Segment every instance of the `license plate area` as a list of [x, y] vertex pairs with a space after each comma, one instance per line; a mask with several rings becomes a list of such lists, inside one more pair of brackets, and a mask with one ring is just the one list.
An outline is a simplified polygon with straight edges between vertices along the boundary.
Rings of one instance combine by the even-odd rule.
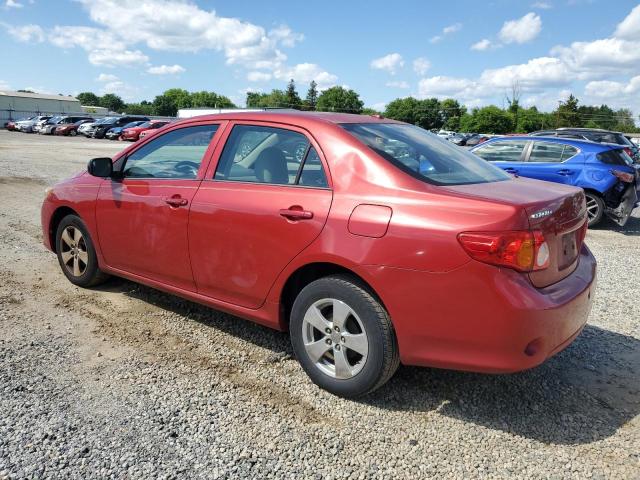
[[578, 247], [577, 243], [578, 231], [574, 230], [574, 231], [563, 234], [561, 238], [561, 242], [559, 254], [558, 269], [562, 270], [570, 266], [574, 262], [578, 255]]

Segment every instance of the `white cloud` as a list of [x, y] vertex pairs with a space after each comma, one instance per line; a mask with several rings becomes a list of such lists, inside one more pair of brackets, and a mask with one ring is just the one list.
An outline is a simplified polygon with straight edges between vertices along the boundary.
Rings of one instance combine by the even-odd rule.
[[640, 5], [637, 5], [631, 12], [617, 27], [614, 36], [618, 38], [629, 40], [640, 40]]
[[150, 58], [138, 50], [133, 51], [129, 50], [123, 50], [121, 51], [109, 49], [103, 49], [101, 50], [94, 50], [89, 53], [89, 62], [97, 66], [105, 66], [109, 67], [122, 66], [133, 66], [147, 63]]
[[298, 43], [304, 41], [304, 35], [300, 33], [293, 32], [287, 25], [282, 25], [272, 30], [268, 33], [270, 37], [276, 39], [280, 42], [282, 46], [287, 47], [294, 47]]
[[410, 85], [405, 81], [390, 81], [385, 84], [387, 87], [405, 89], [409, 89]]
[[443, 29], [443, 33], [446, 35], [457, 32], [457, 31], [461, 30], [462, 26], [462, 24], [460, 23], [456, 23], [451, 25], [444, 28]]
[[482, 51], [484, 51], [488, 49], [492, 46], [491, 41], [487, 39], [483, 39], [470, 46], [471, 50]]
[[263, 72], [257, 71], [252, 71], [247, 74], [247, 79], [251, 82], [265, 82], [271, 80], [272, 76], [270, 73]]
[[166, 65], [154, 66], [147, 69], [147, 72], [151, 74], [158, 75], [178, 74], [186, 71], [185, 68], [177, 64], [172, 65]]
[[552, 57], [541, 57], [534, 58], [523, 64], [511, 65], [495, 69], [488, 69], [482, 72], [480, 79], [480, 83], [487, 87], [498, 89], [509, 89], [514, 82], [518, 82], [521, 87], [525, 89], [535, 89], [550, 86], [567, 85], [573, 80], [569, 68], [559, 59]]
[[518, 19], [506, 21], [499, 33], [500, 39], [505, 43], [516, 43], [520, 44], [528, 42], [537, 37], [541, 30], [542, 26], [542, 22], [540, 16], [532, 12], [531, 12]]
[[441, 41], [444, 37], [444, 36], [452, 34], [461, 30], [463, 25], [460, 23], [456, 23], [451, 25], [447, 26], [442, 29], [442, 33], [440, 35], [436, 35], [430, 38], [430, 43], [437, 43]]
[[370, 64], [371, 68], [380, 70], [384, 70], [388, 72], [393, 75], [395, 74], [397, 69], [404, 66], [404, 61], [402, 57], [399, 53], [392, 53], [382, 57], [372, 60]]
[[61, 48], [68, 48], [79, 47], [89, 51], [93, 49], [98, 45], [108, 45], [110, 49], [115, 50], [126, 49], [125, 43], [117, 38], [116, 35], [101, 29], [91, 27], [77, 26], [55, 26], [48, 34], [48, 40], [54, 45]]
[[96, 79], [96, 81], [101, 82], [113, 82], [119, 80], [119, 78], [115, 75], [111, 74], [101, 73]]
[[531, 8], [538, 9], [544, 9], [542, 10], [551, 9], [552, 7], [552, 5], [548, 2], [542, 1], [538, 1], [531, 4]]
[[639, 75], [632, 78], [626, 83], [614, 81], [609, 81], [605, 80], [601, 81], [590, 81], [585, 87], [585, 93], [590, 96], [601, 98], [613, 98], [626, 97], [640, 93], [640, 75]]
[[579, 73], [584, 78], [593, 78], [610, 73], [614, 74], [638, 71], [640, 66], [640, 42], [635, 42], [614, 38], [606, 38], [588, 42], [574, 42], [569, 46], [558, 46], [551, 49], [552, 54], [560, 59], [573, 70]]
[[34, 24], [30, 24], [19, 26], [5, 25], [8, 33], [14, 40], [25, 43], [29, 42], [32, 43], [42, 43], [45, 39], [45, 34], [43, 29], [39, 26]]
[[467, 98], [474, 95], [474, 92], [477, 88], [477, 83], [469, 79], [444, 76], [436, 76], [421, 79], [418, 84], [419, 97], [452, 97]]
[[302, 63], [289, 67], [276, 69], [273, 74], [274, 78], [281, 80], [287, 81], [291, 79], [298, 83], [310, 83], [312, 80], [316, 82], [318, 89], [323, 90], [335, 85], [339, 77], [323, 70], [319, 65], [311, 63]]
[[5, 5], [6, 8], [22, 8], [24, 5], [20, 3], [16, 0], [6, 0]]
[[429, 70], [431, 66], [431, 62], [427, 59], [423, 57], [418, 57], [420, 58], [416, 58], [413, 62], [413, 68], [416, 73], [421, 76], [425, 75], [428, 70]]

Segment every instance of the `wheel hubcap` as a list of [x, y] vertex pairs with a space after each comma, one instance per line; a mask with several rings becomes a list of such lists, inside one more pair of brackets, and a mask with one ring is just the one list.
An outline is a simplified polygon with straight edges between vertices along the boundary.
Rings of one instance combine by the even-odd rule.
[[343, 379], [350, 379], [359, 373], [365, 365], [368, 354], [368, 340], [364, 326], [354, 310], [341, 300], [327, 298], [319, 300], [309, 307], [304, 317], [302, 329], [304, 346], [308, 356], [318, 369], [332, 378]]
[[586, 198], [586, 205], [588, 217], [589, 221], [597, 217], [599, 213], [599, 207], [597, 202], [596, 199], [591, 196], [587, 195]]
[[61, 255], [64, 266], [70, 274], [76, 277], [82, 276], [86, 270], [88, 263], [88, 256], [86, 244], [83, 236], [80, 230], [72, 226], [68, 226], [63, 231], [61, 238]]

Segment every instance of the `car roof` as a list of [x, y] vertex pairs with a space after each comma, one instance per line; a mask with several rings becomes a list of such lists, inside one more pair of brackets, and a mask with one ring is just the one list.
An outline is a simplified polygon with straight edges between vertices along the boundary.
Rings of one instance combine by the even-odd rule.
[[194, 120], [230, 120], [259, 121], [296, 124], [303, 123], [341, 124], [344, 123], [404, 123], [391, 119], [368, 115], [354, 114], [331, 112], [308, 112], [293, 110], [286, 110], [271, 110], [252, 112], [229, 112], [225, 113], [196, 116], [185, 119], [185, 121]]
[[479, 145], [480, 146], [495, 142], [499, 140], [506, 141], [524, 140], [525, 141], [544, 141], [550, 143], [559, 143], [571, 145], [584, 151], [598, 151], [618, 149], [624, 148], [624, 146], [615, 144], [594, 142], [589, 140], [575, 139], [563, 137], [549, 136], [536, 136], [521, 135], [517, 136], [511, 136], [495, 137]]
[[610, 130], [594, 128], [578, 127], [561, 127], [555, 130], [560, 131], [569, 131], [586, 132], [586, 133], [590, 132], [605, 133], [614, 133], [618, 134], [622, 132]]

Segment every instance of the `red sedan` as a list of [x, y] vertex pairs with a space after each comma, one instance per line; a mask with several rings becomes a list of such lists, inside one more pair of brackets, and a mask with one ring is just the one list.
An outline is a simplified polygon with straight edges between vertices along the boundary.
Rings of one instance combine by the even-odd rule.
[[139, 125], [135, 127], [124, 129], [120, 138], [123, 140], [133, 141], [137, 141], [139, 138], [141, 133], [148, 130], [152, 130], [159, 129], [170, 122], [167, 120], [150, 120]]
[[420, 128], [390, 120], [358, 115], [278, 112], [242, 113], [197, 117], [174, 123], [111, 158], [92, 159], [85, 173], [58, 184], [48, 192], [41, 211], [44, 244], [56, 253], [63, 273], [72, 283], [88, 288], [115, 274], [280, 330], [289, 330], [295, 356], [314, 382], [335, 394], [351, 397], [369, 393], [389, 380], [400, 363], [484, 372], [512, 372], [534, 367], [565, 347], [583, 330], [595, 292], [596, 261], [584, 243], [587, 219], [582, 189], [510, 176], [494, 166]]

